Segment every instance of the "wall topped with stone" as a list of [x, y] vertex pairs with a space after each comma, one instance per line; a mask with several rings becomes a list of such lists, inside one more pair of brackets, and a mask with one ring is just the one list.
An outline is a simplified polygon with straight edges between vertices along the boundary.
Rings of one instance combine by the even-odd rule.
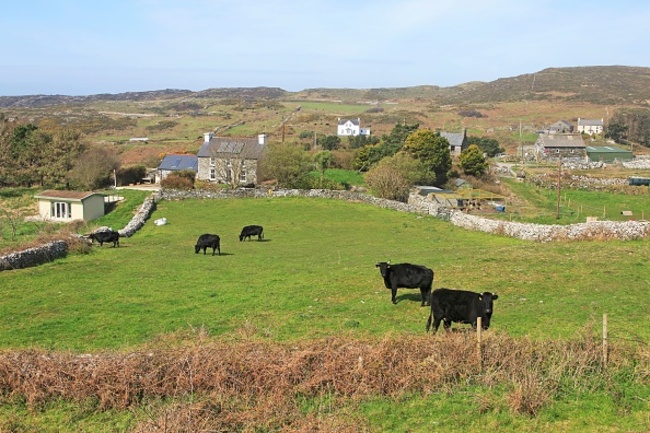
[[[64, 240], [56, 240], [40, 246], [8, 254], [0, 257], [0, 271], [25, 268], [35, 266], [61, 258], [66, 256], [68, 251], [68, 241]], [[122, 229], [118, 230], [121, 237], [129, 237], [142, 227], [150, 216], [155, 207], [155, 202], [154, 197], [148, 197], [143, 203], [138, 211], [127, 225]]]
[[22, 251], [12, 253], [0, 257], [0, 271], [18, 269], [36, 266], [63, 257], [67, 254], [67, 242], [64, 240], [56, 240], [41, 246], [27, 249]]
[[[255, 198], [299, 197], [326, 198], [366, 203], [378, 207], [399, 211], [429, 215], [449, 222], [461, 228], [537, 242], [616, 239], [621, 240], [632, 240], [650, 237], [650, 221], [629, 221], [625, 222], [599, 221], [569, 225], [552, 225], [530, 224], [489, 219], [441, 207], [421, 196], [412, 193], [407, 203], [379, 198], [359, 192], [336, 190], [261, 189], [257, 188], [219, 191], [201, 190], [183, 191], [162, 189], [158, 196], [147, 198], [136, 214], [126, 226], [118, 231], [122, 237], [130, 237], [142, 227], [155, 208], [156, 199], [175, 200], [198, 199]], [[67, 241], [57, 240], [41, 246], [13, 253], [0, 257], [0, 271], [35, 266], [67, 255]]]
[[313, 190], [273, 190], [255, 188], [250, 189], [214, 191], [198, 190], [189, 191], [161, 190], [161, 198], [168, 200], [181, 200], [189, 198], [200, 199], [211, 199], [241, 197], [261, 198], [286, 197], [312, 197], [336, 199], [366, 203], [374, 206], [408, 212], [430, 215], [449, 222], [461, 228], [537, 242], [616, 239], [621, 240], [632, 240], [650, 237], [650, 221], [628, 221], [624, 222], [600, 221], [567, 225], [547, 225], [512, 222], [489, 219], [442, 207], [420, 195], [411, 194], [407, 203], [378, 198], [367, 194], [350, 191], [311, 189]]

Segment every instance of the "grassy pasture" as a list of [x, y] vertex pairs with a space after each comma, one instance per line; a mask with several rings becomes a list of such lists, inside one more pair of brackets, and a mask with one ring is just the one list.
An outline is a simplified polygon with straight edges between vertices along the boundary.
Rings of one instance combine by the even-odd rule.
[[[374, 264], [381, 260], [426, 264], [436, 271], [435, 287], [454, 287], [499, 293], [490, 334], [545, 341], [580, 339], [586, 330], [598, 334], [602, 313], [609, 314], [611, 342], [641, 344], [650, 338], [648, 311], [650, 275], [647, 264], [650, 241], [537, 244], [458, 229], [445, 222], [356, 203], [320, 199], [270, 198], [260, 199], [161, 201], [149, 222], [131, 238], [122, 239], [122, 248], [96, 247], [87, 255], [76, 254], [35, 268], [0, 273], [0, 342], [2, 349], [39, 348], [78, 352], [126, 351], [166, 344], [169, 334], [203, 334], [218, 341], [253, 335], [258, 341], [302, 342], [334, 336], [355, 339], [416, 340], [423, 337], [428, 310], [420, 306], [418, 291], [401, 289], [394, 306]], [[622, 374], [610, 383], [560, 387], [558, 398], [535, 417], [509, 413], [518, 390], [478, 386], [468, 376], [466, 385], [424, 396], [406, 394], [398, 398], [379, 396], [354, 403], [341, 401], [326, 393], [297, 402], [304, 417], [314, 414], [340, 420], [360, 418], [366, 426], [341, 431], [402, 431], [475, 430], [488, 426], [497, 431], [643, 431], [643, 399], [650, 397], [648, 388]], [[4, 400], [0, 407], [0, 427], [20, 431], [127, 431], [143, 419], [153, 423], [160, 409], [149, 406], [125, 410], [98, 411], [95, 403], [52, 402], [37, 410], [29, 409], [24, 402]], [[215, 232], [222, 236], [222, 256], [194, 254], [194, 241], [203, 232]], [[237, 235], [244, 224], [264, 224], [266, 240], [239, 242]], [[129, 220], [128, 205], [97, 222], [118, 227]], [[156, 227], [151, 221], [165, 216], [170, 224]], [[173, 420], [177, 413], [170, 407], [164, 416]], [[531, 396], [544, 390], [533, 383]]]
[[[434, 286], [496, 292], [501, 296], [495, 305], [494, 329], [516, 335], [527, 335], [536, 338], [570, 338], [589, 323], [597, 328], [603, 312], [609, 314], [613, 332], [621, 338], [646, 339], [650, 336], [647, 313], [640, 305], [650, 305], [648, 257], [650, 253], [650, 241], [616, 242], [586, 242], [539, 244], [461, 230], [440, 220], [329, 199], [267, 199], [162, 201], [148, 224], [132, 237], [122, 239], [120, 248], [95, 247], [89, 255], [76, 255], [34, 268], [0, 273], [0, 315], [6, 319], [0, 325], [0, 343], [4, 348], [29, 347], [82, 350], [136, 346], [169, 332], [204, 327], [215, 337], [251, 326], [264, 335], [276, 340], [307, 339], [342, 333], [354, 335], [422, 334], [429, 311], [419, 306], [419, 291], [399, 290], [398, 305], [392, 306], [375, 265], [377, 261], [410, 262], [431, 266], [436, 272]], [[194, 255], [193, 246], [198, 235], [208, 232], [222, 236], [222, 256]], [[239, 229], [248, 223], [265, 225], [265, 242], [238, 242]], [[156, 227], [151, 221], [165, 216], [170, 224]], [[118, 227], [118, 222], [107, 217], [106, 224]]]
[[[630, 194], [619, 194], [610, 192], [569, 189], [561, 189], [560, 194], [559, 220], [558, 217], [558, 189], [537, 187], [529, 183], [522, 183], [507, 179], [503, 179], [504, 183], [516, 198], [509, 201], [505, 214], [493, 214], [492, 217], [542, 224], [572, 224], [585, 222], [588, 216], [592, 216], [602, 220], [619, 221], [626, 221], [630, 219], [645, 220], [650, 219], [650, 205], [648, 187], [642, 186], [629, 188]], [[623, 215], [622, 211], [630, 211], [634, 213], [632, 217]]]

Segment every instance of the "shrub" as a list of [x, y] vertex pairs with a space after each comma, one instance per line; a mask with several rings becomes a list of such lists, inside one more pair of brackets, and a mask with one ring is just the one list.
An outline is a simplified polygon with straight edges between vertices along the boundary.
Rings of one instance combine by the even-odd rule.
[[194, 185], [192, 181], [184, 177], [174, 174], [170, 174], [164, 179], [160, 183], [161, 187], [171, 189], [186, 190], [190, 190], [194, 189]]

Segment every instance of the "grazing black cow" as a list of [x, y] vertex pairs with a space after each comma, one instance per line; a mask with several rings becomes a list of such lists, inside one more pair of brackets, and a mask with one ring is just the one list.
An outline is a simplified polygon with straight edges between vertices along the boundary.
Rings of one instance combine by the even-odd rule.
[[242, 241], [246, 238], [251, 239], [251, 236], [258, 236], [258, 241], [263, 239], [263, 227], [258, 225], [250, 225], [243, 227], [238, 240]]
[[220, 256], [220, 237], [215, 234], [202, 234], [198, 239], [195, 248], [195, 252], [197, 255], [202, 248], [205, 256], [207, 248], [212, 248], [213, 252], [212, 255], [215, 255], [216, 250]]
[[104, 242], [108, 242], [106, 243], [112, 242], [114, 247], [119, 247], [119, 238], [120, 236], [118, 232], [114, 231], [100, 231], [93, 233], [89, 234], [88, 237], [93, 244], [96, 240], [102, 247]]
[[478, 293], [467, 291], [442, 288], [432, 292], [430, 298], [431, 312], [426, 325], [426, 331], [429, 332], [433, 318], [433, 323], [434, 333], [438, 330], [441, 320], [446, 331], [450, 330], [452, 322], [471, 324], [475, 330], [477, 326], [477, 317], [481, 317], [483, 329], [487, 330], [490, 326], [490, 322], [493, 311], [493, 301], [498, 299], [498, 295], [488, 292]]
[[429, 299], [432, 287], [434, 276], [434, 271], [424, 266], [416, 265], [405, 263], [392, 265], [386, 262], [380, 262], [375, 265], [380, 269], [386, 288], [391, 289], [392, 293], [391, 299], [393, 304], [396, 304], [396, 293], [398, 287], [407, 288], [419, 288], [422, 296], [421, 306], [429, 305]]

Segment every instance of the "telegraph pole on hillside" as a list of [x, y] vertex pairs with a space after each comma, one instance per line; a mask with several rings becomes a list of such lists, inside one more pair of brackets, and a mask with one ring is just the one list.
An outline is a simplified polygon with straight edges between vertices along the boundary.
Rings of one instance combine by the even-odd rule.
[[560, 219], [560, 211], [561, 189], [561, 154], [558, 154], [558, 171], [557, 192], [557, 202], [556, 219]]

